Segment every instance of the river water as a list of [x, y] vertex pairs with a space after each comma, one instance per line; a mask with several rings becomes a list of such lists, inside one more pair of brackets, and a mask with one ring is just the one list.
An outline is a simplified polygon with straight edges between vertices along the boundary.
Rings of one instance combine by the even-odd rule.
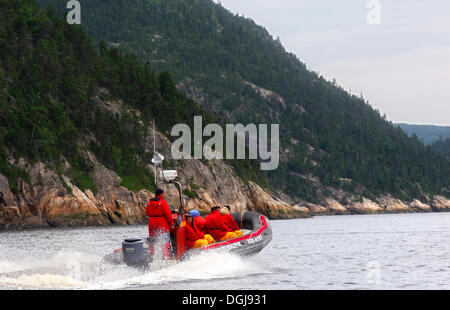
[[147, 226], [139, 226], [34, 230], [17, 232], [0, 232], [0, 289], [180, 289], [184, 290], [211, 289], [231, 290], [250, 289], [279, 289], [288, 290], [311, 289], [450, 289], [450, 213], [428, 213], [423, 214], [354, 215], [348, 216], [323, 216], [307, 219], [271, 221], [274, 236], [270, 245], [257, 255], [250, 257], [240, 257], [224, 253], [208, 253], [177, 264], [146, 272], [123, 266], [109, 266], [100, 263], [103, 255], [121, 246], [121, 242], [125, 237], [146, 236]]

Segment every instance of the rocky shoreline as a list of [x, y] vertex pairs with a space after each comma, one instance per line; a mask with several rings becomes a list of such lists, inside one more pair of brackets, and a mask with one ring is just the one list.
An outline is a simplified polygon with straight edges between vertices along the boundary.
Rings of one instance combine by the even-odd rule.
[[[102, 165], [92, 153], [86, 151], [84, 157], [92, 168], [92, 180], [97, 189], [95, 194], [90, 190], [81, 191], [64, 172], [69, 171], [70, 165], [62, 159], [64, 170], [58, 172], [41, 162], [30, 164], [23, 158], [8, 158], [9, 163], [25, 171], [30, 177], [28, 183], [19, 178], [14, 195], [10, 189], [9, 180], [0, 173], [0, 190], [4, 195], [4, 203], [0, 203], [0, 231], [19, 229], [124, 225], [144, 224], [148, 221], [145, 212], [146, 204], [153, 194], [146, 190], [134, 192], [121, 185], [122, 179], [113, 171]], [[183, 161], [179, 167], [175, 167], [179, 172], [180, 182], [189, 195], [184, 195], [185, 209], [189, 210], [195, 208], [207, 213], [212, 205], [230, 205], [233, 212], [250, 210], [267, 215], [271, 219], [287, 219], [304, 218], [321, 215], [370, 214], [418, 212], [437, 212], [450, 211], [450, 200], [442, 196], [426, 197], [426, 203], [418, 200], [407, 203], [388, 195], [371, 199], [353, 195], [331, 188], [326, 188], [328, 195], [321, 195], [317, 204], [307, 202], [293, 203], [281, 193], [274, 194], [252, 182], [245, 182], [237, 176], [232, 167], [220, 160], [212, 161], [202, 161], [193, 159]], [[163, 135], [156, 131], [158, 149], [170, 160], [170, 141]], [[164, 186], [168, 201], [175, 206], [178, 200], [178, 193], [174, 186]], [[153, 133], [150, 128], [145, 141], [152, 141]], [[153, 145], [149, 143], [144, 147], [149, 150], [153, 150]]]
[[[0, 231], [23, 229], [65, 227], [79, 227], [145, 224], [147, 220], [145, 213], [146, 202], [154, 195], [145, 189], [135, 193], [120, 185], [120, 178], [113, 172], [105, 168], [92, 155], [91, 159], [94, 165], [94, 179], [100, 191], [95, 195], [89, 190], [82, 191], [74, 185], [64, 176], [60, 177], [41, 162], [26, 168], [31, 177], [31, 185], [20, 180], [18, 188], [19, 194], [12, 195], [7, 178], [0, 174], [0, 189], [4, 194], [5, 204], [0, 205]], [[245, 184], [237, 178], [220, 178], [223, 173], [231, 173], [226, 165], [216, 165], [207, 169], [222, 182], [214, 185], [218, 188], [198, 188], [195, 197], [184, 197], [186, 210], [197, 208], [206, 213], [211, 206], [229, 204], [235, 211], [252, 210], [266, 215], [271, 219], [287, 219], [306, 218], [314, 216], [329, 215], [404, 213], [431, 212], [443, 212], [450, 211], [450, 200], [441, 196], [435, 196], [428, 204], [417, 200], [407, 203], [389, 196], [384, 196], [375, 201], [365, 198], [344, 205], [334, 198], [326, 198], [319, 205], [306, 202], [294, 205], [284, 202], [270, 194], [255, 183], [249, 182]], [[178, 197], [174, 188], [165, 186], [169, 199]], [[232, 195], [220, 194], [216, 191], [221, 187], [231, 189]], [[183, 171], [189, 180], [189, 167]], [[64, 185], [70, 186], [70, 193]], [[193, 168], [192, 172], [199, 171]]]

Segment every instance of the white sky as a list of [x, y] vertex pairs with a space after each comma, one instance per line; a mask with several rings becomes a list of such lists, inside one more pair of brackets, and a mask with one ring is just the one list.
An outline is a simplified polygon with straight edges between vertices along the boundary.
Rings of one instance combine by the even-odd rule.
[[378, 0], [380, 7], [380, 24], [368, 24], [367, 17], [373, 10], [367, 7], [371, 0], [220, 0], [223, 6], [233, 12], [252, 18], [256, 23], [265, 27], [274, 38], [279, 36], [284, 47], [289, 51], [294, 53], [311, 69], [319, 73], [329, 80], [335, 79], [339, 85], [357, 95], [362, 93], [372, 106], [377, 109], [391, 121], [420, 124], [450, 125], [450, 0]]

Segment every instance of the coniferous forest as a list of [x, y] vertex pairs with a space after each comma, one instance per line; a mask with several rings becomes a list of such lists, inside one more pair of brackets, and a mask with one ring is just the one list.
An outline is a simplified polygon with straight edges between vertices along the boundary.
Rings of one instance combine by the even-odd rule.
[[444, 140], [439, 140], [432, 144], [431, 146], [435, 151], [444, 155], [450, 158], [450, 138], [448, 138]]
[[[194, 115], [202, 115], [206, 123], [217, 119], [176, 90], [174, 82], [169, 72], [154, 73], [148, 67], [139, 63], [135, 56], [125, 54], [119, 50], [102, 43], [96, 48], [82, 28], [70, 26], [63, 20], [58, 18], [52, 9], [40, 11], [33, 0], [1, 0], [0, 12], [3, 22], [0, 31], [0, 52], [1, 56], [0, 77], [1, 86], [0, 103], [0, 171], [7, 176], [14, 191], [17, 178], [28, 179], [26, 172], [7, 162], [8, 152], [15, 158], [25, 157], [32, 162], [43, 161], [58, 170], [62, 169], [61, 158], [65, 158], [71, 166], [70, 176], [81, 189], [96, 190], [90, 175], [91, 168], [81, 154], [83, 150], [90, 150], [108, 167], [115, 170], [123, 178], [123, 185], [133, 190], [154, 188], [152, 173], [146, 167], [152, 154], [145, 153], [141, 144], [145, 128], [150, 126], [151, 119], [155, 118], [158, 123], [158, 129], [167, 134], [174, 124], [192, 119]], [[94, 101], [98, 95], [105, 100], [122, 100], [132, 110], [142, 115], [136, 119], [102, 111]], [[144, 160], [137, 162], [136, 156]], [[99, 93], [100, 88], [108, 91]]]
[[[250, 19], [234, 15], [210, 0], [150, 0], [80, 1], [83, 9], [82, 26], [68, 25], [64, 19], [66, 1], [38, 0], [41, 10], [33, 0], [0, 0], [1, 27], [0, 32], [0, 170], [14, 185], [17, 178], [27, 179], [26, 173], [6, 161], [9, 151], [16, 157], [23, 156], [32, 161], [45, 161], [58, 169], [64, 156], [71, 164], [71, 175], [80, 188], [96, 189], [90, 178], [90, 169], [79, 152], [88, 148], [107, 166], [118, 172], [129, 189], [152, 188], [152, 177], [145, 164], [150, 157], [136, 141], [142, 140], [143, 129], [155, 117], [159, 129], [168, 136], [173, 125], [179, 123], [192, 124], [194, 115], [202, 115], [205, 123], [280, 123], [281, 162], [278, 169], [262, 174], [251, 161], [231, 161], [239, 175], [297, 198], [317, 202], [317, 186], [308, 181], [316, 177], [323, 186], [331, 186], [371, 197], [387, 193], [402, 199], [422, 198], [423, 193], [449, 195], [450, 175], [450, 160], [390, 123], [363, 98], [350, 95], [335, 82], [327, 81], [319, 74], [310, 70], [294, 55], [285, 51], [280, 42]], [[99, 89], [107, 89], [106, 99], [121, 100], [133, 111], [138, 111], [144, 121], [144, 127], [132, 118], [119, 116], [96, 109], [93, 99], [99, 95]], [[190, 99], [186, 95], [193, 90], [203, 95]], [[262, 96], [258, 89], [271, 90], [271, 96]], [[136, 155], [144, 160], [134, 161]]]

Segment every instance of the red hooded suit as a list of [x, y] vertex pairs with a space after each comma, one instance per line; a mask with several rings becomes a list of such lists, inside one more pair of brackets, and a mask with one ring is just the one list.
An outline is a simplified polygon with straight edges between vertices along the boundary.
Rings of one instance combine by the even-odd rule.
[[199, 231], [195, 225], [196, 224], [192, 225], [188, 222], [186, 222], [186, 232], [188, 248], [190, 249], [194, 247], [195, 242], [199, 239], [204, 239], [204, 237], [205, 237], [203, 233]]
[[194, 224], [198, 229], [198, 230], [204, 234], [205, 234], [209, 231], [207, 231], [206, 222], [205, 218], [201, 217], [202, 216], [198, 216], [194, 218]]
[[239, 226], [236, 223], [233, 217], [229, 214], [224, 214], [222, 217], [223, 222], [233, 231], [235, 231], [240, 230]]
[[209, 233], [216, 240], [221, 240], [227, 233], [228, 232], [232, 232], [232, 230], [223, 222], [221, 213], [217, 210], [213, 210], [205, 219], [206, 219], [206, 226]]
[[170, 209], [166, 201], [160, 196], [157, 196], [149, 200], [146, 210], [146, 214], [149, 218], [148, 226], [149, 230], [149, 236], [154, 236], [158, 232], [170, 232], [170, 226], [174, 225]]

